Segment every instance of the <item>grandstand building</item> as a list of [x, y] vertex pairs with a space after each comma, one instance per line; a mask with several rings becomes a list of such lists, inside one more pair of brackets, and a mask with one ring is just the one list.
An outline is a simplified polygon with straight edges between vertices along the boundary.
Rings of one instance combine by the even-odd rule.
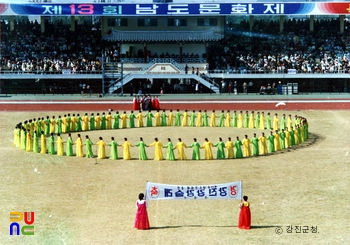
[[102, 95], [132, 93], [159, 93], [163, 91], [167, 93], [197, 92], [210, 93], [227, 92], [229, 84], [237, 81], [240, 92], [244, 83], [251, 84], [249, 92], [258, 93], [261, 87], [276, 84], [284, 87], [277, 91], [281, 93], [348, 92], [350, 65], [349, 23], [346, 16], [350, 11], [350, 5], [346, 2], [327, 2], [249, 1], [245, 3], [229, 1], [172, 0], [134, 1], [130, 0], [82, 1], [18, 1], [5, 1], [0, 4], [1, 24], [1, 73], [0, 88], [2, 93], [90, 93]]

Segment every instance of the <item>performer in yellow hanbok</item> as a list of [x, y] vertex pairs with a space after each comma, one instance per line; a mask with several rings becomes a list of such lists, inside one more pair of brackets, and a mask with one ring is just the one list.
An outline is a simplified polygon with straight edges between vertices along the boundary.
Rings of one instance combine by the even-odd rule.
[[267, 142], [267, 138], [264, 133], [263, 131], [262, 134], [259, 138], [259, 153], [262, 155], [266, 155], [268, 153]]
[[231, 118], [230, 111], [228, 110], [225, 117], [225, 127], [230, 127], [231, 125]]
[[42, 131], [41, 138], [41, 149], [40, 153], [42, 154], [46, 154], [47, 150], [46, 141], [46, 139], [44, 131]]
[[137, 121], [137, 126], [139, 127], [143, 127], [143, 120], [144, 116], [142, 115], [142, 111], [140, 110], [136, 117]]
[[174, 115], [171, 109], [170, 111], [167, 117], [168, 117], [167, 125], [169, 126], [173, 126], [174, 122]]
[[188, 118], [189, 116], [187, 111], [186, 109], [184, 113], [183, 114], [182, 124], [183, 128], [184, 126], [188, 126]]
[[292, 116], [290, 113], [287, 119], [287, 126], [289, 129], [293, 127], [293, 121]]
[[106, 129], [112, 129], [112, 116], [110, 111], [106, 116]]
[[[250, 129], [254, 128], [255, 117], [254, 112], [255, 111], [252, 111], [249, 117], [249, 119], [248, 128], [252, 128]], [[243, 144], [244, 139], [242, 142]]]
[[276, 113], [273, 119], [273, 130], [276, 130], [274, 131], [278, 130], [278, 122], [279, 122], [278, 118], [278, 114]]
[[67, 114], [65, 114], [62, 119], [62, 133], [66, 133], [67, 131], [67, 127], [68, 121], [66, 115]]
[[299, 139], [297, 125], [296, 128], [294, 130], [294, 135], [295, 145], [297, 145], [302, 142], [299, 142]]
[[27, 130], [26, 139], [26, 151], [29, 152], [33, 151], [33, 148], [32, 135], [30, 131], [30, 129]]
[[214, 147], [213, 143], [212, 143], [206, 138], [205, 137], [205, 141], [202, 147], [201, 148], [201, 149], [205, 149], [205, 155], [204, 159], [207, 160], [211, 160], [213, 159], [212, 148], [213, 147]]
[[251, 150], [250, 146], [251, 142], [249, 138], [248, 139], [248, 135], [245, 135], [245, 137], [242, 141], [243, 147], [243, 157], [247, 157], [251, 156]]
[[126, 160], [131, 160], [130, 147], [133, 147], [133, 145], [127, 141], [127, 138], [124, 138], [124, 142], [121, 146], [123, 147], [123, 159]]
[[285, 134], [285, 147], [288, 148], [290, 147], [290, 134], [289, 129], [290, 128], [286, 127]]
[[274, 136], [274, 145], [275, 151], [277, 151], [281, 150], [280, 140], [280, 136], [278, 132], [278, 130], [276, 130]]
[[17, 147], [21, 146], [20, 145], [20, 126], [18, 125], [17, 124], [13, 133], [14, 135], [14, 145]]
[[178, 138], [178, 142], [174, 148], [173, 149], [173, 150], [177, 149], [178, 151], [178, 160], [187, 160], [187, 158], [185, 154], [185, 150], [183, 149], [188, 148], [184, 142], [182, 142], [181, 138]]
[[77, 127], [76, 128], [77, 123], [77, 119], [75, 115], [76, 114], [72, 114], [71, 121], [70, 132], [75, 132]]
[[237, 128], [242, 128], [243, 126], [243, 113], [244, 112], [240, 111], [237, 118]]
[[163, 154], [162, 151], [163, 146], [161, 142], [157, 140], [159, 139], [157, 138], [155, 138], [153, 143], [149, 145], [150, 147], [154, 146], [155, 148], [155, 156], [154, 160], [164, 160]]
[[50, 120], [50, 134], [53, 133], [55, 133], [56, 120], [54, 115]]
[[81, 135], [79, 134], [77, 135], [78, 137], [74, 144], [76, 145], [76, 156], [78, 157], [82, 157], [84, 156], [83, 151], [83, 143], [81, 137]]
[[227, 158], [229, 159], [233, 159], [234, 157], [234, 145], [232, 141], [231, 142], [231, 137], [228, 137], [228, 141], [225, 143], [225, 147], [227, 150]]
[[202, 127], [203, 125], [203, 117], [200, 109], [199, 112], [197, 114], [197, 118], [196, 127]]
[[161, 126], [161, 113], [160, 115], [159, 111], [158, 109], [154, 115], [155, 119], [155, 126]]
[[85, 113], [85, 114], [82, 119], [83, 123], [82, 130], [85, 131], [89, 130], [89, 122], [90, 122], [89, 118], [88, 113]]
[[102, 121], [101, 117], [99, 113], [97, 113], [97, 115], [95, 117], [95, 128], [96, 130], [100, 130], [101, 128], [101, 121]]
[[265, 128], [265, 119], [264, 112], [261, 112], [260, 119], [260, 121], [259, 125], [260, 123], [259, 128], [262, 130], [266, 129]]
[[127, 120], [128, 118], [125, 110], [121, 116], [120, 115], [121, 121], [121, 128], [126, 128], [127, 126]]
[[107, 144], [104, 142], [102, 137], [99, 137], [99, 141], [95, 144], [98, 146], [98, 153], [97, 157], [98, 159], [102, 159], [106, 158], [106, 153], [105, 148]]
[[59, 156], [63, 156], [64, 154], [64, 143], [61, 136], [59, 135], [61, 134], [57, 134], [57, 138], [56, 142], [57, 146], [57, 155]]
[[215, 114], [215, 110], [213, 110], [210, 117], [210, 127], [216, 127], [216, 120], [217, 116]]

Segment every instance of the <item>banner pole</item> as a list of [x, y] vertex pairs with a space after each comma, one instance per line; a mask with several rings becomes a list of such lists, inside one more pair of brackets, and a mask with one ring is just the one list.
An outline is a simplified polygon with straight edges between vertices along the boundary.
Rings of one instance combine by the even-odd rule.
[[146, 182], [145, 195], [145, 200], [147, 200], [147, 189], [148, 179]]
[[241, 198], [240, 198], [242, 202], [243, 198], [242, 200], [243, 196], [243, 187], [242, 180], [240, 180], [241, 192]]

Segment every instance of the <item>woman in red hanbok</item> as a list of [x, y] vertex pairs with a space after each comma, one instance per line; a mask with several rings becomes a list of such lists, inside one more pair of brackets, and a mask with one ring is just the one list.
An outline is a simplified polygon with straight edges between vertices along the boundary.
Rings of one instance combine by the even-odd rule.
[[243, 196], [243, 200], [244, 200], [240, 205], [240, 211], [238, 224], [238, 228], [241, 229], [250, 229], [251, 225], [251, 218], [250, 205], [248, 201], [247, 202], [248, 198], [247, 196]]
[[155, 108], [156, 110], [160, 110], [160, 105], [158, 96], [156, 96], [154, 100], [155, 100], [154, 104], [155, 102]]
[[139, 99], [135, 96], [134, 95], [133, 104], [133, 110], [138, 110], [136, 111], [140, 110], [140, 103]]
[[145, 200], [144, 199], [144, 195], [145, 194], [141, 193], [139, 195], [139, 200], [136, 201], [136, 206], [137, 210], [136, 214], [135, 223], [134, 227], [138, 229], [148, 229], [150, 228], [147, 210], [147, 204]]

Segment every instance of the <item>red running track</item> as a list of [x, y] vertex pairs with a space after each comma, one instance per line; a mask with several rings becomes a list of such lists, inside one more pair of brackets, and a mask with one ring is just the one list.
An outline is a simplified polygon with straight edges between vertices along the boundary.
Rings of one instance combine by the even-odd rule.
[[[161, 109], [168, 110], [173, 109], [186, 110], [282, 110], [286, 111], [291, 110], [350, 110], [350, 99], [332, 100], [307, 100], [298, 100], [280, 101], [286, 104], [277, 106], [278, 101], [258, 101], [254, 100], [234, 101], [229, 101], [215, 100], [211, 101], [207, 100], [199, 101], [162, 101], [160, 105]], [[90, 111], [105, 111], [109, 109], [118, 110], [132, 110], [132, 102], [126, 101], [80, 101], [76, 100], [68, 101], [0, 101], [0, 111]]]

